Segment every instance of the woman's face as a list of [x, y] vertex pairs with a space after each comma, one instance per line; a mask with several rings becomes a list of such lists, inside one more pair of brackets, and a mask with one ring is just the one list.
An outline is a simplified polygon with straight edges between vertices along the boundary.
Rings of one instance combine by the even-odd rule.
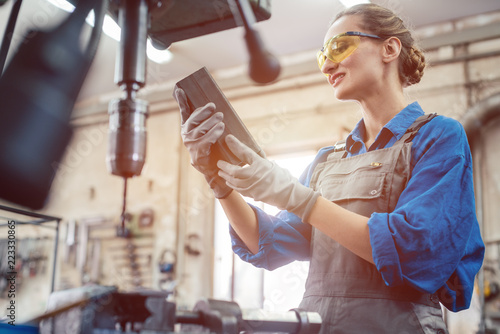
[[[361, 37], [361, 41], [357, 49], [348, 57], [337, 64], [327, 59], [321, 70], [323, 73], [328, 75], [328, 81], [334, 89], [336, 98], [340, 100], [354, 100], [361, 101], [367, 98], [372, 94], [376, 94], [377, 88], [381, 86], [383, 74], [382, 69], [383, 62], [381, 56], [381, 40], [365, 37]], [[349, 31], [355, 31], [367, 33], [372, 33], [361, 29], [361, 17], [354, 15], [348, 15], [340, 18], [330, 27], [325, 36], [324, 42], [337, 35]]]

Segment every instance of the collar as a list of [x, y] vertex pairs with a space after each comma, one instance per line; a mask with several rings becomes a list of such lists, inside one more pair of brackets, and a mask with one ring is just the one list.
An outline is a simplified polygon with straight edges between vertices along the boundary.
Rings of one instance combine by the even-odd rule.
[[[404, 108], [385, 125], [378, 134], [374, 142], [371, 147], [375, 148], [382, 148], [395, 137], [395, 141], [399, 140], [418, 117], [424, 115], [424, 112], [418, 102], [413, 102]], [[364, 120], [361, 119], [346, 139], [346, 149], [350, 154], [362, 153], [367, 151], [364, 144], [365, 131]]]

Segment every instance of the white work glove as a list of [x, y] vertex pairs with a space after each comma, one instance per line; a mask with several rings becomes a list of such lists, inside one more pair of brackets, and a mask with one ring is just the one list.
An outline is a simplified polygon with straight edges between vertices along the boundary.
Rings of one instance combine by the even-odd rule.
[[202, 107], [198, 108], [191, 113], [184, 91], [180, 88], [176, 88], [174, 95], [178, 103], [181, 114], [181, 135], [184, 145], [188, 149], [191, 159], [191, 164], [199, 171], [203, 173], [208, 183], [214, 192], [215, 198], [225, 198], [231, 193], [232, 189], [226, 185], [225, 181], [218, 176], [217, 161], [211, 155], [213, 145], [222, 135], [225, 127], [222, 121], [224, 115], [220, 112], [215, 112], [215, 104], [209, 103]]
[[296, 178], [291, 175], [289, 171], [266, 159], [261, 157], [247, 146], [239, 141], [236, 137], [229, 135], [226, 138], [226, 142], [231, 151], [242, 161], [247, 164], [243, 166], [233, 165], [225, 161], [220, 160], [217, 164], [220, 169], [219, 174], [226, 182], [230, 187], [243, 195], [275, 206], [282, 210], [286, 210], [295, 214], [301, 218], [305, 223], [308, 220], [311, 210], [320, 194], [312, 189], [301, 184]]

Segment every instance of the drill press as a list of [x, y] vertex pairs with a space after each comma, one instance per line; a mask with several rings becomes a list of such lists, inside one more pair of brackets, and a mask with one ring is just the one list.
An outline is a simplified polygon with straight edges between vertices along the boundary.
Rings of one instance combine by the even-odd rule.
[[113, 100], [109, 103], [109, 140], [107, 156], [107, 163], [109, 171], [113, 174], [123, 178], [124, 182], [123, 203], [121, 217], [121, 224], [117, 230], [117, 235], [123, 237], [129, 237], [131, 232], [125, 227], [126, 219], [126, 208], [127, 182], [129, 178], [140, 175], [146, 159], [146, 145], [147, 141], [146, 120], [148, 116], [148, 102], [137, 98], [137, 92], [145, 85], [146, 71], [146, 47], [149, 19], [149, 2], [145, 0], [121, 0], [118, 11], [118, 22], [121, 27], [121, 37], [115, 67], [115, 82], [125, 94], [122, 98]]

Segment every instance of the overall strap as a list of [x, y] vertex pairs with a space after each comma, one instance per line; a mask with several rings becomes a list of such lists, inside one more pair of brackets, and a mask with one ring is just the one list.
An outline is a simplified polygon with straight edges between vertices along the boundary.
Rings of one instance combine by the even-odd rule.
[[414, 123], [410, 126], [402, 137], [399, 141], [404, 143], [408, 143], [412, 141], [417, 133], [423, 125], [424, 125], [437, 116], [436, 112], [431, 114], [426, 114], [417, 118]]
[[[411, 142], [422, 126], [424, 125], [437, 116], [436, 112], [431, 114], [426, 114], [421, 116], [417, 118], [414, 122], [406, 131], [402, 138], [397, 141], [402, 144]], [[346, 140], [340, 140], [335, 143], [334, 148], [334, 153], [331, 153], [329, 159], [334, 159], [332, 158], [341, 159], [347, 157], [346, 144]]]
[[337, 141], [334, 146], [334, 152], [345, 151], [346, 147], [346, 140], [339, 140], [341, 141]]
[[335, 159], [341, 159], [346, 157], [347, 156], [346, 145], [346, 140], [341, 140], [336, 142], [333, 148], [333, 152], [328, 155], [328, 160]]

